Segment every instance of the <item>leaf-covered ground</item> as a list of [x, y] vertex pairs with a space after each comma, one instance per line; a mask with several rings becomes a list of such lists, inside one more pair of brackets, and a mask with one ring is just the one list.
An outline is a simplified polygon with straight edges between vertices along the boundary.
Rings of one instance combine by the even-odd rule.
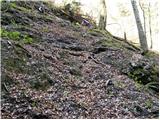
[[[2, 88], [1, 97], [1, 118], [39, 118], [43, 119], [64, 118], [121, 118], [158, 118], [159, 108], [158, 87], [154, 85], [158, 85], [158, 57], [155, 53], [150, 59], [151, 54], [143, 55], [139, 49], [130, 45], [126, 42], [121, 41], [112, 37], [109, 33], [95, 29], [90, 29], [84, 26], [72, 24], [73, 23], [56, 16], [61, 16], [56, 8], [45, 2], [23, 2], [25, 1], [8, 2], [2, 1], [2, 15], [1, 21], [2, 25], [1, 34], [2, 78], [1, 84]], [[39, 6], [42, 6], [44, 11], [39, 11]], [[148, 83], [144, 81], [149, 81]]]

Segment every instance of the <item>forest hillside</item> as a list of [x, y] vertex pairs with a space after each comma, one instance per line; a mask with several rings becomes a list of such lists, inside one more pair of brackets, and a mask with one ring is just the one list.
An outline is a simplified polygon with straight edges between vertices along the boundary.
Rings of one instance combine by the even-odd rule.
[[82, 17], [77, 18], [73, 16], [68, 16], [65, 12], [49, 3], [50, 2], [18, 1], [2, 1], [1, 4], [1, 89], [1, 118], [9, 119], [13, 118], [40, 119], [74, 118], [88, 119], [99, 118], [103, 119], [120, 118], [159, 118], [159, 112], [159, 58], [157, 53], [149, 52], [151, 51], [146, 52], [124, 40], [114, 36], [105, 30], [100, 30], [92, 24], [88, 18], [87, 24], [81, 24]]

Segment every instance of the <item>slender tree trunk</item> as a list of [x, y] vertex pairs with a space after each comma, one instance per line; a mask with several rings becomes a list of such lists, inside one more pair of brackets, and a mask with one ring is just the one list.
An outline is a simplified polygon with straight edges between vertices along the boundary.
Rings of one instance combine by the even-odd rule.
[[150, 35], [151, 44], [150, 48], [152, 49], [153, 48], [153, 44], [152, 33], [152, 29], [151, 25], [152, 27], [151, 22], [151, 15], [150, 6], [150, 2], [149, 4], [148, 12], [149, 14], [149, 23]]
[[105, 0], [100, 0], [100, 12], [99, 25], [98, 25], [101, 30], [105, 30], [106, 28], [106, 24], [107, 20], [106, 22], [107, 16], [106, 5]]
[[136, 3], [136, 1], [132, 0], [131, 1], [131, 2], [134, 14], [137, 26], [139, 37], [141, 48], [145, 51], [149, 50], [148, 49], [148, 46], [146, 36], [144, 31], [142, 25], [140, 18], [138, 9]]

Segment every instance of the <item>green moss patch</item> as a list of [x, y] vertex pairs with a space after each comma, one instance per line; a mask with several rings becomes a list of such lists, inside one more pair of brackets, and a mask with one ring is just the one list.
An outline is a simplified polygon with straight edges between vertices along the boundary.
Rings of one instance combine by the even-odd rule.
[[158, 57], [159, 56], [158, 52], [149, 51], [145, 53], [144, 52], [144, 56], [148, 57], [149, 58]]
[[92, 29], [88, 30], [88, 33], [95, 36], [99, 36], [112, 37], [112, 36], [109, 32], [105, 30], [95, 29]]
[[18, 41], [25, 44], [29, 44], [33, 43], [33, 38], [28, 35], [22, 35], [20, 32], [16, 31], [8, 31], [4, 29], [1, 29], [0, 33], [1, 31], [1, 37], [4, 38], [10, 39], [16, 41]]
[[104, 39], [97, 42], [96, 45], [100, 45], [104, 47], [108, 47], [117, 48], [123, 48], [123, 44], [120, 42], [115, 41], [110, 38], [111, 39]]

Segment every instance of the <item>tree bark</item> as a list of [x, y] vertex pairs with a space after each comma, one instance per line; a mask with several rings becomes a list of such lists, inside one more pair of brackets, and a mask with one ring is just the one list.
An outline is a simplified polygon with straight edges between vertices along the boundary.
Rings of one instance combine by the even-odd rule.
[[105, 30], [106, 28], [106, 24], [107, 20], [106, 22], [107, 16], [106, 5], [105, 0], [100, 0], [100, 13], [99, 24], [98, 26], [101, 30]]
[[139, 37], [141, 48], [145, 51], [149, 50], [148, 49], [148, 46], [146, 36], [144, 31], [142, 25], [140, 18], [138, 9], [136, 3], [136, 1], [132, 0], [131, 1], [131, 2], [134, 14], [137, 26]]
[[150, 47], [152, 50], [153, 46], [153, 42], [152, 35], [152, 31], [151, 18], [151, 13], [150, 8], [151, 10], [150, 6], [151, 7], [149, 2], [148, 12], [149, 14], [149, 28], [150, 34], [151, 46]]

